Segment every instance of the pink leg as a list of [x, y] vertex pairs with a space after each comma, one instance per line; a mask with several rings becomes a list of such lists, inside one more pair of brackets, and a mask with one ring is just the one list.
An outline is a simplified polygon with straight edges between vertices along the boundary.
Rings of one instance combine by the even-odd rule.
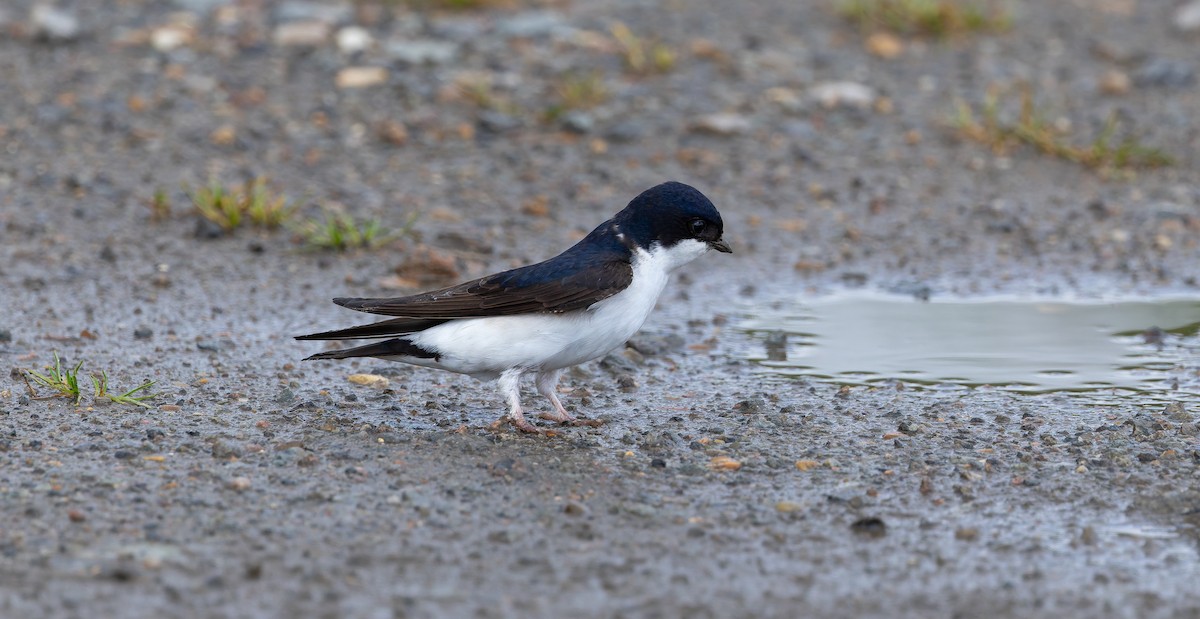
[[557, 395], [556, 388], [563, 369], [546, 372], [539, 372], [536, 377], [536, 385], [539, 393], [550, 401], [554, 409], [553, 413], [544, 413], [539, 416], [547, 420], [574, 425], [585, 425], [595, 427], [599, 426], [602, 422], [594, 420], [579, 419], [568, 412], [563, 406]]
[[509, 412], [488, 427], [495, 432], [500, 429], [503, 423], [508, 422], [522, 432], [538, 434], [543, 434], [544, 430], [538, 428], [527, 421], [520, 403], [520, 380], [523, 370], [519, 368], [514, 368], [504, 372], [498, 381], [501, 392], [505, 395], [510, 407]]

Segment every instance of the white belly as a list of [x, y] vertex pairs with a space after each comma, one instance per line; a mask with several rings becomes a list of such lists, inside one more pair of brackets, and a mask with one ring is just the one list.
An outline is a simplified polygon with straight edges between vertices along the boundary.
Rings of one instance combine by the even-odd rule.
[[560, 314], [519, 315], [454, 320], [410, 336], [412, 341], [423, 348], [439, 351], [439, 360], [403, 360], [409, 362], [472, 375], [482, 378], [494, 378], [507, 369], [518, 367], [540, 371], [561, 369], [601, 357], [624, 343], [639, 330], [654, 307], [668, 280], [669, 273], [676, 265], [651, 253], [641, 252], [633, 262], [632, 282], [628, 288], [582, 311]]

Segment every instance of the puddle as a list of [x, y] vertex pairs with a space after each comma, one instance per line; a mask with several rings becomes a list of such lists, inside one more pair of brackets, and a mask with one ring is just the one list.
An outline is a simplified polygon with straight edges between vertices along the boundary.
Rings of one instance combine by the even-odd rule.
[[855, 293], [749, 308], [739, 327], [755, 336], [746, 355], [769, 372], [853, 385], [895, 381], [940, 388], [995, 386], [1006, 390], [1030, 393], [1073, 391], [1092, 392], [1122, 390], [1187, 397], [1200, 396], [1200, 299], [1114, 302], [1064, 301], [1060, 299], [955, 299], [920, 301], [908, 297]]

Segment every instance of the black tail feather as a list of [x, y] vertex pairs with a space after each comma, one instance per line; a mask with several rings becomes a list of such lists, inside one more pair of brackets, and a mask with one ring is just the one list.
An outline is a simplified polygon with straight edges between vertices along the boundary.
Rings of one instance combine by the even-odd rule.
[[437, 360], [441, 357], [435, 352], [424, 349], [403, 337], [383, 341], [346, 349], [323, 352], [309, 356], [305, 360], [339, 359], [357, 357], [381, 357], [404, 356]]
[[442, 319], [425, 319], [397, 318], [374, 323], [343, 329], [305, 335], [296, 336], [296, 340], [330, 340], [379, 338], [414, 333], [447, 322]]

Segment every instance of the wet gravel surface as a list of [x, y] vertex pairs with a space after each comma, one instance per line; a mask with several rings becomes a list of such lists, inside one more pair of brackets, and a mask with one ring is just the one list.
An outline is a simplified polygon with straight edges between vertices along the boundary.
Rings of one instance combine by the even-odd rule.
[[[865, 50], [862, 34], [821, 3], [616, 2], [443, 13], [335, 2], [113, 1], [45, 5], [19, 0], [0, 7], [0, 491], [0, 617], [396, 617], [453, 616], [1192, 617], [1200, 613], [1199, 410], [1124, 397], [1101, 405], [1064, 395], [1020, 396], [990, 391], [855, 388], [765, 376], [746, 360], [741, 308], [850, 286], [935, 296], [1010, 293], [1147, 296], [1197, 293], [1200, 199], [1197, 35], [1176, 3], [1020, 3], [1011, 33], [936, 41], [902, 39], [902, 54], [887, 60]], [[566, 406], [606, 422], [600, 428], [565, 428], [546, 439], [484, 429], [504, 408], [493, 389], [468, 378], [373, 361], [300, 364], [315, 348], [290, 336], [358, 320], [327, 301], [440, 285], [551, 256], [617, 210], [640, 190], [669, 178], [696, 184], [721, 208], [734, 255], [706, 256], [680, 273], [631, 347], [565, 375]], [[1175, 166], [1129, 174], [1099, 172], [1020, 149], [1003, 154], [957, 138], [947, 127], [955, 98], [978, 103], [989, 88], [1010, 89], [1032, 83], [1045, 110], [1084, 144], [1115, 114], [1124, 129], [1173, 155]], [[266, 175], [310, 216], [321, 203], [400, 227], [415, 212], [414, 233], [373, 252], [306, 252], [291, 231], [222, 233], [197, 222], [180, 187]], [[51, 363], [53, 352], [126, 388], [156, 380], [152, 408], [30, 397], [22, 375]], [[677, 51], [671, 71], [637, 76], [624, 66], [610, 31], [614, 20]], [[561, 88], [579, 75], [600, 75], [608, 98], [590, 109], [554, 110]], [[147, 205], [158, 188], [172, 199], [173, 215], [155, 222]], [[821, 101], [844, 81], [867, 100]], [[351, 373], [384, 375], [387, 385], [353, 385]]]

